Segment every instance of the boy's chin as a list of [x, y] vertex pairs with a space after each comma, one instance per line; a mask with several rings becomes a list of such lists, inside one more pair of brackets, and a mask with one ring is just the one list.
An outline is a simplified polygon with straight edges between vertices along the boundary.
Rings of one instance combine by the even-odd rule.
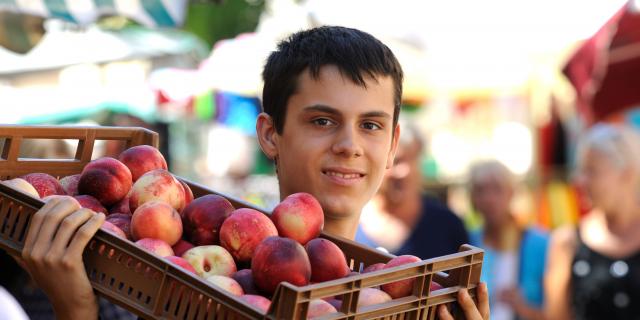
[[348, 219], [359, 216], [362, 209], [361, 207], [354, 206], [353, 203], [336, 203], [335, 202], [328, 204], [321, 204], [323, 208], [325, 219], [336, 220]]

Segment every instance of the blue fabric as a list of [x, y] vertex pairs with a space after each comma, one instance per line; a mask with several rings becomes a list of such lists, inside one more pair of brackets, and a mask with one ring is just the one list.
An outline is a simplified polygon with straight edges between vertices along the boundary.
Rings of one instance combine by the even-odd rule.
[[[519, 288], [525, 300], [529, 305], [540, 308], [543, 303], [543, 280], [545, 269], [549, 237], [546, 232], [532, 228], [528, 228], [523, 234], [519, 249], [519, 264], [518, 281]], [[491, 286], [493, 282], [491, 270], [494, 262], [496, 251], [485, 246], [482, 239], [483, 235], [481, 230], [470, 233], [471, 244], [483, 248], [485, 252], [482, 272], [481, 277], [481, 281], [486, 282], [489, 290], [492, 290]]]

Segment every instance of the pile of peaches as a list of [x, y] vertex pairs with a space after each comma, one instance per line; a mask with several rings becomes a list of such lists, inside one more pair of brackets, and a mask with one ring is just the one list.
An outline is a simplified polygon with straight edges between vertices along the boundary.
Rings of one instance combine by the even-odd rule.
[[[163, 155], [151, 146], [142, 145], [130, 148], [121, 153], [118, 158], [105, 157], [94, 160], [87, 164], [81, 173], [57, 179], [47, 173], [31, 173], [2, 183], [45, 201], [53, 196], [65, 195], [73, 197], [81, 206], [107, 215], [102, 229], [124, 239], [132, 241], [137, 245], [200, 277], [266, 313], [271, 305], [270, 298], [279, 284], [284, 281], [300, 286], [348, 277], [359, 273], [350, 270], [345, 255], [335, 243], [319, 237], [324, 224], [322, 207], [312, 195], [305, 193], [292, 194], [277, 205], [270, 216], [249, 208], [236, 208], [222, 196], [210, 194], [195, 198], [189, 186], [169, 172]], [[377, 288], [363, 288], [359, 294], [358, 307], [382, 303], [412, 294], [413, 279], [388, 283]], [[339, 296], [310, 301], [308, 313], [310, 318], [336, 312], [342, 303]], [[365, 273], [419, 261], [418, 257], [405, 255], [392, 259], [386, 264], [381, 263], [370, 265], [361, 272]]]

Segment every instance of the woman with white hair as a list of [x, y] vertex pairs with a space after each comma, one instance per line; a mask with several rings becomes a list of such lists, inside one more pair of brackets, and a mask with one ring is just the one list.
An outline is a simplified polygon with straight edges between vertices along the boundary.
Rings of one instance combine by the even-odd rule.
[[471, 243], [484, 249], [485, 253], [481, 277], [483, 282], [487, 282], [489, 290], [489, 301], [492, 314], [491, 318], [495, 320], [532, 319], [542, 319], [543, 310], [545, 258], [548, 247], [548, 234], [535, 228], [519, 226], [511, 212], [511, 203], [514, 195], [515, 183], [513, 175], [505, 165], [496, 160], [489, 160], [474, 164], [470, 170], [469, 177], [470, 197], [474, 209], [483, 216], [483, 229], [472, 232], [470, 237]]
[[553, 233], [550, 245], [548, 271], [545, 279], [546, 313], [548, 319], [640, 319], [640, 200], [640, 136], [630, 127], [599, 124], [591, 128], [582, 138], [578, 145], [577, 154], [578, 181], [585, 190], [592, 204], [592, 210], [582, 219], [577, 228], [563, 227]]

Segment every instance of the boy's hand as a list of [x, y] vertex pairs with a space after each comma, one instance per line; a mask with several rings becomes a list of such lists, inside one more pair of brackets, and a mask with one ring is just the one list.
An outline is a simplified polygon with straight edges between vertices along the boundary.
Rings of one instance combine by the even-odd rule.
[[[464, 313], [467, 320], [488, 320], [490, 317], [488, 291], [485, 283], [479, 283], [477, 290], [478, 305], [476, 306], [473, 300], [466, 289], [461, 289], [458, 293], [458, 301]], [[453, 317], [445, 305], [441, 305], [438, 309], [438, 315], [441, 320], [453, 320]]]
[[77, 202], [68, 197], [60, 196], [51, 199], [38, 211], [33, 215], [22, 253], [22, 258], [28, 271], [36, 283], [47, 295], [52, 303], [58, 319], [96, 319], [98, 314], [97, 300], [86, 273], [82, 258], [83, 251], [89, 241], [101, 226], [105, 218], [104, 214], [94, 212], [88, 209], [80, 208]]

